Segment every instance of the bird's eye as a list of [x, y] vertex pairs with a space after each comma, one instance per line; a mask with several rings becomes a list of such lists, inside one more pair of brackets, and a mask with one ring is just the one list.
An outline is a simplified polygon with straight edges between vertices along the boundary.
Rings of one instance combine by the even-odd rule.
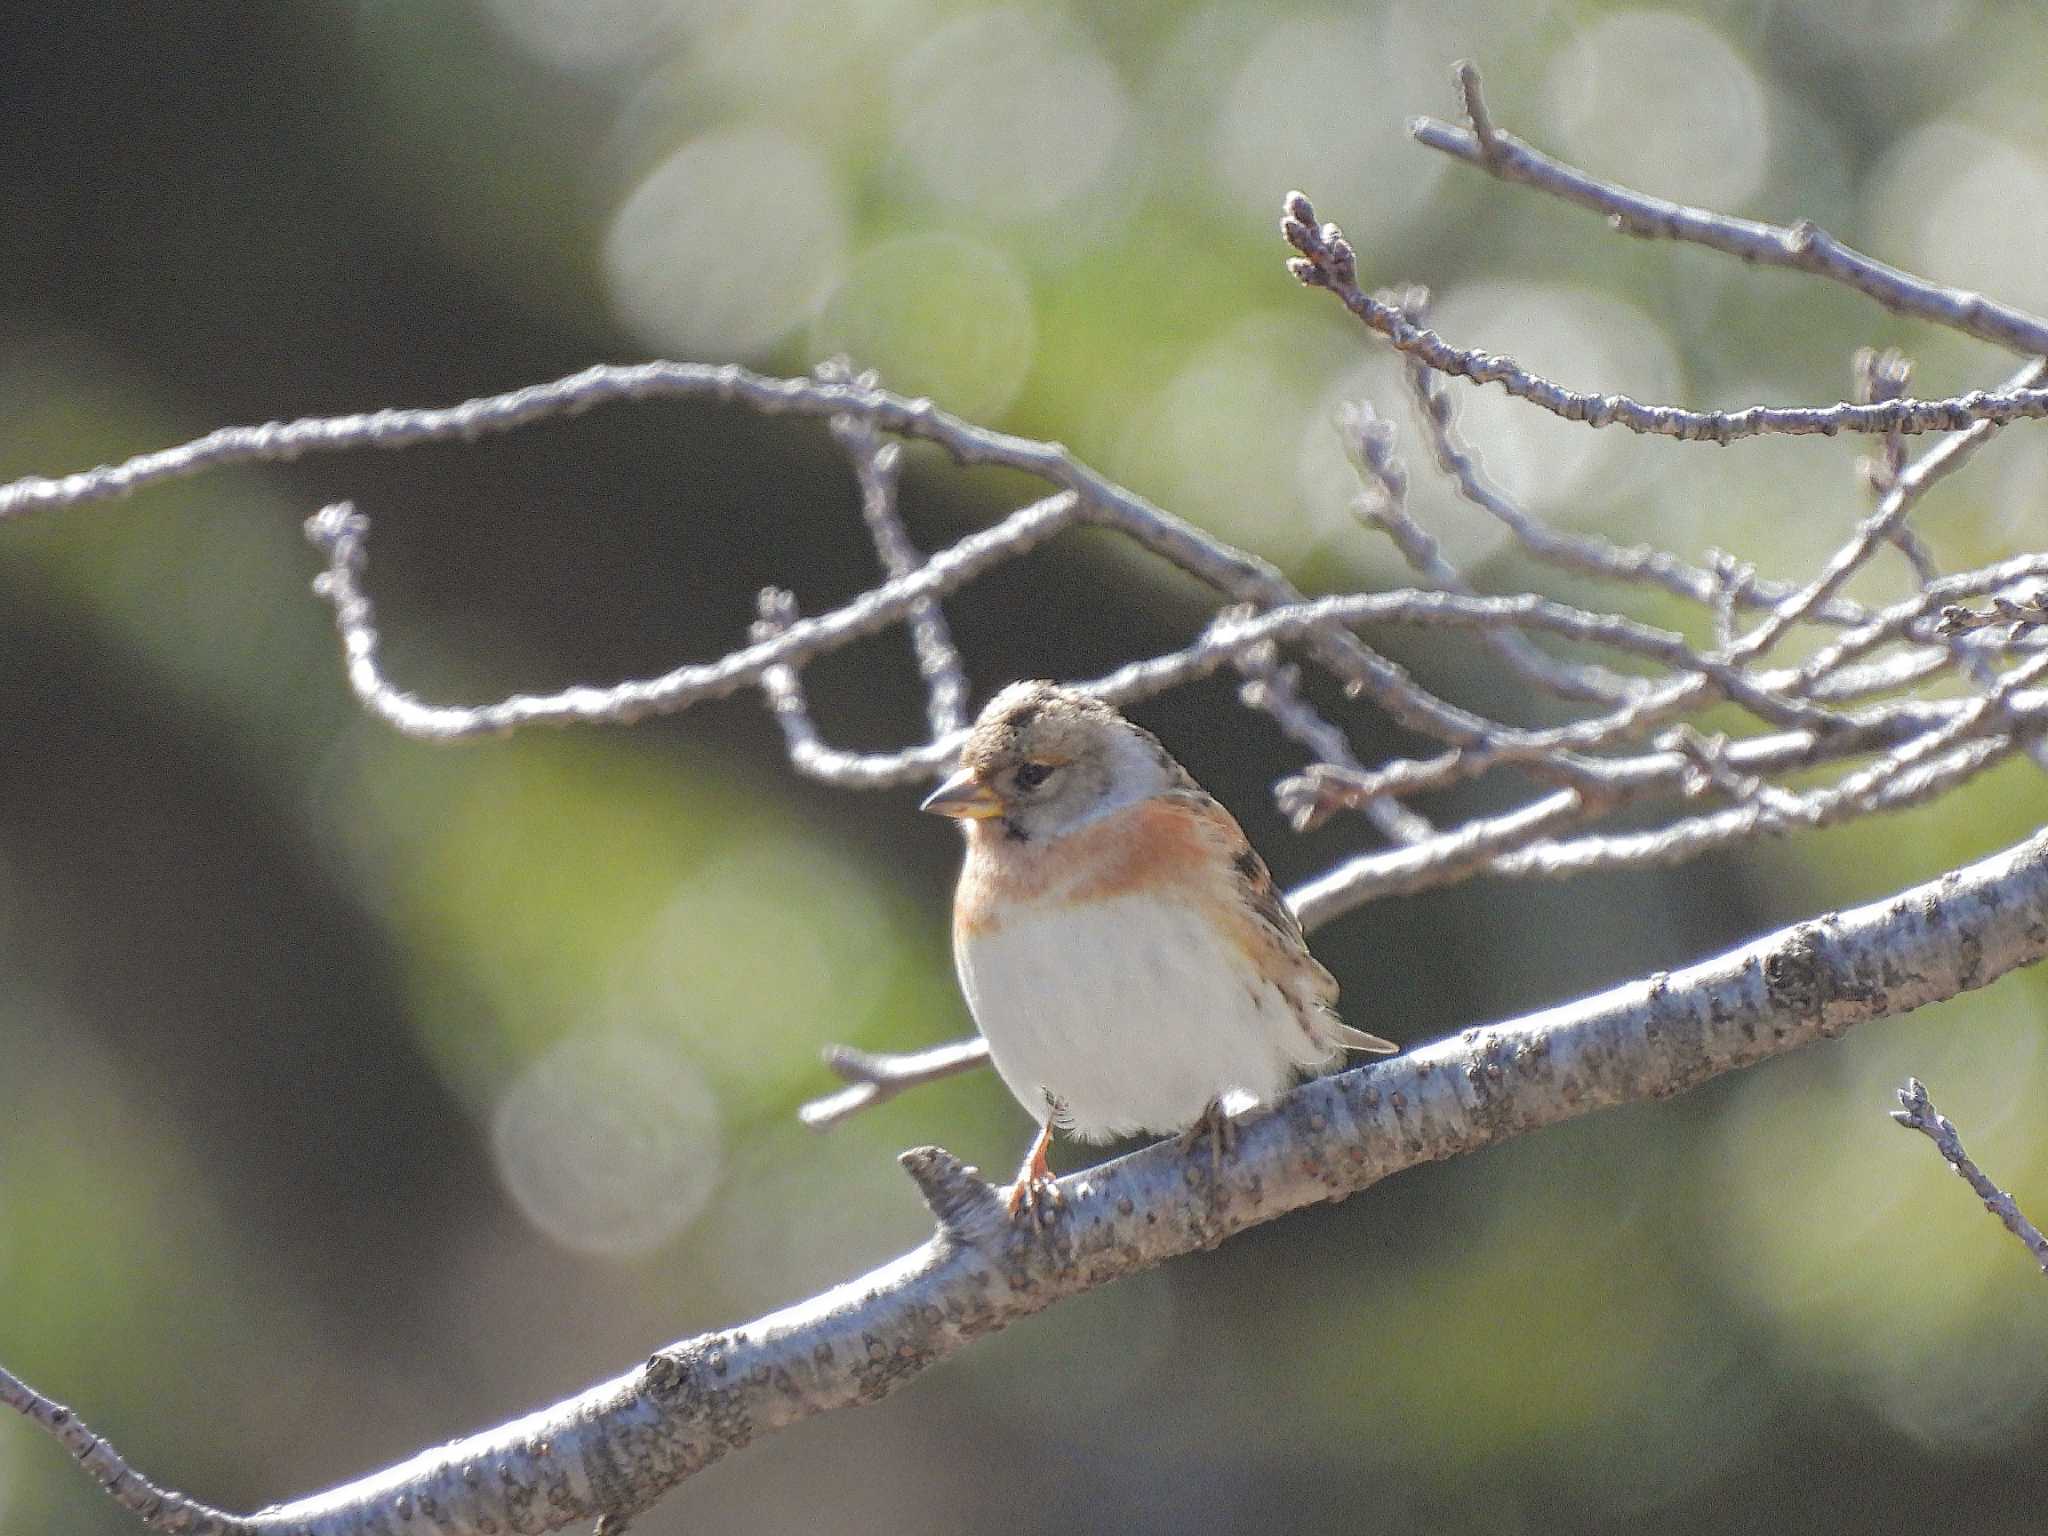
[[1037, 789], [1048, 779], [1054, 770], [1051, 764], [1039, 762], [1025, 762], [1017, 768], [1014, 775], [1014, 783], [1019, 790], [1027, 792]]

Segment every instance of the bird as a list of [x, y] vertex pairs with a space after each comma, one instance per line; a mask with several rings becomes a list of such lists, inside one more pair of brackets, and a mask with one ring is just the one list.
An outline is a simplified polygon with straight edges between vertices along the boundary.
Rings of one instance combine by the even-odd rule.
[[1016, 681], [991, 697], [964, 740], [957, 769], [923, 800], [921, 810], [961, 821], [967, 846], [953, 905], [953, 950], [961, 990], [1003, 1081], [1040, 1127], [1007, 1197], [1008, 1214], [1043, 1219], [1062, 1201], [1046, 1157], [1055, 1128], [1085, 1143], [1145, 1134], [1213, 1134], [1217, 1173], [1229, 1133], [1229, 1115], [1271, 1097], [1343, 1051], [1394, 1052], [1395, 1043], [1342, 1023], [1336, 1014], [1337, 982], [1307, 949], [1302, 926], [1234, 817], [1148, 732], [1099, 699], [1049, 681]]

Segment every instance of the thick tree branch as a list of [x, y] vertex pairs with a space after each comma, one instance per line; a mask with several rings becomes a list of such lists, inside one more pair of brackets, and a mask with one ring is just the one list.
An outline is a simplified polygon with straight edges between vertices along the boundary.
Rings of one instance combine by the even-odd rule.
[[155, 1529], [247, 1536], [388, 1536], [424, 1519], [439, 1536], [548, 1531], [597, 1517], [627, 1519], [700, 1470], [755, 1439], [820, 1413], [876, 1400], [988, 1333], [1077, 1295], [1313, 1203], [1343, 1198], [1403, 1169], [1468, 1153], [1599, 1109], [1669, 1096], [1857, 1026], [1955, 996], [2048, 955], [2048, 833], [1885, 901], [1800, 923], [1701, 964], [1518, 1019], [1469, 1030], [1390, 1059], [1306, 1084], [1242, 1123], [1236, 1152], [1211, 1187], [1209, 1152], [1168, 1141], [1062, 1181], [1066, 1208], [1050, 1228], [1009, 1224], [992, 1189], [946, 1153], [930, 1147], [903, 1156], [939, 1225], [924, 1246], [842, 1287], [745, 1325], [677, 1342], [634, 1369], [568, 1400], [342, 1487], [238, 1519], [177, 1502], [123, 1467], [75, 1418], [56, 1423], [44, 1400], [8, 1380], [6, 1400], [59, 1433]]

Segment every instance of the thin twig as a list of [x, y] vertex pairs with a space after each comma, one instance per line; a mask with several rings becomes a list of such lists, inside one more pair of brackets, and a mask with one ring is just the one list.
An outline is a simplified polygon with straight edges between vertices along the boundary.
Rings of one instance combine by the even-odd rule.
[[992, 528], [964, 538], [908, 575], [885, 583], [825, 615], [797, 621], [771, 638], [745, 646], [714, 662], [684, 665], [658, 677], [598, 687], [581, 686], [550, 695], [516, 695], [481, 706], [428, 705], [390, 683], [381, 670], [374, 608], [362, 584], [368, 523], [348, 502], [330, 506], [307, 521], [307, 536], [326, 555], [326, 567], [315, 588], [332, 606], [351, 686], [364, 707], [406, 735], [440, 742], [503, 733], [531, 725], [585, 723], [628, 724], [759, 685], [769, 668], [799, 664], [903, 619], [919, 601], [963, 586], [996, 564], [1014, 558], [1073, 524], [1080, 514], [1075, 496], [1063, 493], [1017, 511]]
[[[1576, 770], [1556, 752], [1612, 739], [1706, 696], [1726, 697], [1771, 725], [1828, 730], [1845, 723], [1834, 711], [1759, 687], [1744, 671], [1692, 650], [1680, 635], [1615, 615], [1589, 612], [1531, 594], [1499, 598], [1404, 590], [1299, 601], [1235, 621], [1213, 623], [1195, 642], [1175, 652], [1129, 664], [1086, 687], [1119, 705], [1204, 677], [1267, 640], [1317, 644], [1359, 626], [1388, 623], [1429, 627], [1528, 629], [1613, 648], [1678, 671], [1684, 678], [1602, 719], [1542, 730], [1510, 728], [1437, 698], [1385, 660], [1375, 700], [1390, 701], [1400, 721], [1499, 760], [1551, 759], [1546, 770], [1571, 780]], [[796, 666], [902, 619], [918, 599], [963, 585], [991, 566], [1049, 538], [1074, 520], [1070, 499], [1056, 497], [1013, 514], [994, 528], [965, 538], [907, 576], [891, 580], [824, 616], [796, 620], [715, 662], [687, 665], [655, 678], [465, 706], [426, 704], [388, 682], [379, 665], [374, 609], [361, 581], [368, 522], [345, 503], [326, 509], [308, 522], [308, 535], [328, 556], [318, 588], [333, 606], [352, 686], [366, 707], [408, 735], [443, 741], [497, 733], [537, 724], [629, 723], [758, 685], [775, 666]], [[918, 751], [915, 769], [900, 755], [858, 771], [858, 787], [907, 780], [943, 761], [944, 743]]]
[[[1445, 378], [1416, 358], [1404, 360], [1403, 376], [1416, 417], [1438, 467], [1463, 499], [1502, 524], [1533, 557], [1562, 570], [1635, 585], [1653, 584], [1675, 596], [1708, 606], [1726, 602], [1747, 609], [1769, 609], [1798, 591], [1791, 583], [1755, 579], [1730, 593], [1718, 572], [1700, 569], [1672, 553], [1647, 545], [1619, 546], [1597, 535], [1550, 527], [1518, 505], [1489, 476], [1456, 427], [1456, 402]], [[1861, 605], [1838, 598], [1817, 607], [1812, 617], [1833, 624], [1854, 624], [1868, 617]]]
[[[1288, 738], [1307, 748], [1319, 761], [1359, 767], [1361, 763], [1345, 731], [1317, 711], [1301, 691], [1299, 668], [1281, 660], [1276, 644], [1267, 640], [1235, 655], [1234, 664], [1244, 680], [1238, 691], [1239, 701], [1247, 708], [1270, 717]], [[1248, 611], [1230, 615], [1233, 620], [1249, 617]]]
[[1646, 798], [1654, 786], [1616, 789], [1605, 801], [1591, 801], [1577, 790], [1562, 791], [1501, 814], [1465, 823], [1427, 844], [1361, 855], [1329, 870], [1290, 893], [1299, 913], [1337, 916], [1375, 900], [1417, 894], [1479, 872], [1505, 879], [1566, 879], [1604, 870], [1661, 867], [1685, 862], [1712, 851], [1754, 839], [1900, 811], [1938, 798], [2011, 756], [2016, 744], [2010, 735], [1973, 736], [1929, 762], [1916, 758], [1874, 777], [1853, 796], [1818, 790], [1790, 802], [1757, 800], [1640, 832], [1587, 835], [1557, 842], [1554, 833], [1620, 805]]
[[[1774, 835], [1904, 810], [1936, 799], [2012, 755], [2011, 741], [1997, 738], [1971, 742], [1940, 760], [1890, 779], [1859, 804], [1839, 801], [1795, 818], [1759, 804], [1745, 804], [1639, 832], [1589, 834], [1560, 841], [1552, 836], [1558, 825], [1584, 819], [1588, 809], [1576, 791], [1565, 791], [1498, 816], [1467, 823], [1444, 834], [1442, 845], [1421, 845], [1359, 856], [1322, 874], [1293, 892], [1300, 911], [1329, 911], [1338, 916], [1370, 901], [1419, 894], [1481, 871], [1491, 878], [1562, 880], [1610, 870], [1637, 870], [1683, 864], [1713, 851]], [[1485, 852], [1458, 860], [1448, 855], [1469, 845]]]
[[[1639, 238], [1684, 241], [1724, 252], [1752, 265], [1784, 268], [1837, 281], [1871, 298], [1888, 311], [1929, 321], [2025, 355], [2048, 354], [2048, 320], [1973, 292], [1935, 283], [1886, 265], [1841, 244], [1808, 220], [1785, 226], [1727, 216], [1651, 196], [1596, 177], [1541, 153], [1490, 122], [1484, 143], [1476, 133], [1426, 116], [1411, 120], [1410, 133], [1421, 144], [1477, 166], [1504, 181], [1524, 185], [1599, 213], [1616, 231]], [[1477, 76], [1461, 86], [1467, 113], [1486, 111]]]
[[[942, 773], [954, 758], [965, 733], [958, 730], [926, 745], [888, 754], [863, 754], [834, 748], [824, 742], [810, 711], [807, 695], [796, 665], [778, 664], [763, 668], [760, 683], [772, 716], [783, 734], [786, 753], [792, 766], [802, 774], [843, 789], [883, 789], [926, 780]], [[750, 639], [758, 645], [778, 639], [800, 620], [793, 593], [771, 586], [757, 595], [757, 618], [749, 631]]]
[[1396, 307], [1362, 291], [1356, 283], [1356, 254], [1336, 224], [1316, 225], [1313, 207], [1302, 193], [1290, 193], [1283, 233], [1299, 254], [1289, 269], [1305, 286], [1328, 290], [1367, 326], [1397, 350], [1439, 372], [1501, 387], [1505, 392], [1565, 419], [1597, 428], [1615, 425], [1640, 434], [1725, 444], [1760, 435], [1915, 434], [1958, 431], [1980, 423], [2002, 423], [2048, 416], [2048, 389], [2025, 388], [1996, 393], [1977, 391], [1954, 397], [1806, 407], [1753, 406], [1737, 411], [1697, 411], [1678, 406], [1645, 404], [1620, 394], [1596, 394], [1567, 388], [1530, 371], [1508, 357], [1478, 349], [1458, 349], [1434, 331], [1411, 323]]
[[1095, 686], [1100, 694], [1116, 703], [1209, 675], [1236, 653], [1262, 640], [1301, 641], [1327, 630], [1387, 624], [1435, 629], [1520, 629], [1611, 649], [1671, 669], [1682, 680], [1647, 691], [1610, 715], [1541, 730], [1509, 727], [1455, 706], [1413, 710], [1418, 727], [1443, 740], [1490, 747], [1531, 757], [1598, 744], [1644, 724], [1658, 712], [1698, 702], [1703, 696], [1726, 698], [1770, 725], [1833, 729], [1845, 723], [1840, 713], [1778, 694], [1745, 671], [1691, 647], [1680, 634], [1621, 616], [1582, 609], [1534, 594], [1494, 596], [1402, 589], [1384, 592], [1344, 594], [1272, 609], [1240, 622], [1217, 622], [1187, 648], [1121, 667]]
[[828, 1047], [824, 1055], [827, 1067], [850, 1086], [805, 1104], [798, 1111], [800, 1121], [813, 1129], [824, 1130], [862, 1110], [885, 1102], [905, 1089], [957, 1075], [987, 1063], [987, 1042], [978, 1036], [911, 1053], [884, 1055], [838, 1045]]
[[1955, 1173], [1966, 1181], [1988, 1210], [2027, 1248], [2044, 1274], [2048, 1274], [2048, 1238], [2025, 1217], [2010, 1194], [1997, 1186], [1965, 1152], [1954, 1125], [1934, 1107], [1922, 1082], [1911, 1077], [1897, 1095], [1902, 1107], [1890, 1115], [1900, 1125], [1928, 1136]]
[[[1859, 349], [1852, 358], [1853, 399], [1863, 403], [1903, 398], [1910, 383], [1913, 363], [1895, 348], [1878, 349], [1867, 347]], [[1878, 454], [1863, 457], [1858, 465], [1868, 487], [1880, 499], [1894, 486], [1907, 465], [1907, 445], [1903, 434], [1887, 433]], [[1889, 531], [1888, 540], [1901, 552], [1920, 584], [1938, 579], [1941, 570], [1930, 549], [1911, 527], [1901, 523]]]
[[1482, 161], [1491, 162], [1498, 153], [1497, 132], [1483, 95], [1481, 77], [1476, 66], [1471, 60], [1460, 60], [1453, 64], [1453, 78], [1459, 92]]
[[[1995, 616], [1945, 629], [1949, 613], [1972, 614], [1956, 600], [1991, 594], [1994, 614], [2016, 600], [2006, 590], [2025, 583], [2048, 582], [2048, 553], [2016, 556], [1978, 569], [1938, 578], [1911, 596], [1874, 614], [1868, 622], [1847, 631], [1806, 661], [1785, 685], [1805, 695], [1838, 699], [1843, 696], [1840, 684], [1848, 664], [1889, 642], [1938, 640], [2006, 622]], [[1934, 653], [1934, 660], [1943, 666], [1953, 659], [1957, 647], [1952, 644]], [[1898, 674], [1894, 685], [1905, 685], [1924, 673]], [[2037, 593], [2018, 599], [2018, 608], [2039, 603]], [[2007, 649], [2023, 636], [2006, 636]]]
[[2048, 623], [2048, 594], [2037, 592], [2018, 600], [2002, 596], [1993, 597], [1986, 609], [1976, 610], [1960, 605], [1946, 605], [1941, 608], [1936, 632], [1944, 636], [1968, 634], [2002, 626], [2010, 626], [2013, 639], [2023, 637], [2036, 627]]
[[1690, 861], [1706, 853], [1757, 839], [1905, 810], [1938, 799], [2010, 757], [2015, 747], [2010, 738], [1994, 737], [1969, 742], [1931, 762], [1886, 776], [1860, 798], [1816, 797], [1802, 802], [1797, 817], [1760, 805], [1744, 805], [1637, 833], [1589, 835], [1563, 842], [1539, 842], [1502, 857], [1486, 867], [1489, 875], [1505, 878], [1568, 879], [1604, 870], [1664, 867]]
[[[849, 456], [862, 497], [862, 513], [886, 575], [896, 579], [910, 574], [924, 561], [904, 526], [897, 506], [901, 456], [900, 445], [883, 441], [871, 421], [851, 414], [830, 417], [830, 430]], [[938, 599], [924, 599], [911, 608], [908, 619], [914, 655], [927, 692], [927, 716], [934, 741], [945, 739], [964, 729], [970, 690], [962, 661]], [[869, 390], [879, 388], [879, 376], [870, 370], [856, 375], [842, 358], [814, 370], [823, 381], [846, 379]]]
[[1730, 554], [1712, 550], [1710, 561], [1715, 587], [1710, 607], [1716, 648], [1724, 650], [1734, 642], [1737, 632], [1737, 614], [1747, 601], [1757, 601], [1758, 577], [1754, 566]]
[[[1815, 580], [1773, 609], [1767, 618], [1725, 652], [1731, 660], [1746, 660], [1760, 655], [1807, 615], [1836, 596], [1843, 584], [1900, 529], [1926, 493], [1944, 478], [1962, 467], [1998, 430], [1998, 423], [1985, 419], [1941, 441], [1900, 472], [1885, 491], [1872, 515], [1859, 524], [1853, 537], [1829, 560]], [[2006, 383], [2010, 386], [2039, 379], [2048, 369], [2048, 359], [2036, 358], [2023, 365]]]
[[[1973, 705], [1966, 699], [1915, 700], [1876, 705], [1844, 716], [1842, 725], [1829, 731], [1794, 730], [1729, 741], [1721, 752], [1730, 769], [1746, 775], [1785, 775], [1888, 751], [1943, 727]], [[1313, 828], [1334, 811], [1351, 809], [1357, 798], [1381, 793], [1402, 798], [1441, 789], [1476, 775], [1485, 765], [1455, 751], [1430, 759], [1396, 759], [1374, 769], [1349, 769], [1325, 762], [1278, 786], [1283, 808], [1293, 816], [1305, 799], [1319, 807], [1306, 825]], [[1664, 794], [1687, 793], [1686, 779], [1695, 761], [1667, 742], [1668, 730], [1655, 749], [1639, 753], [1577, 758], [1583, 776], [1610, 810]]]
[[[883, 627], [1078, 520], [1112, 529], [1233, 601], [1266, 608], [1298, 603], [1303, 595], [1271, 564], [1205, 533], [1075, 460], [1064, 447], [979, 427], [920, 399], [908, 398], [849, 380], [774, 379], [737, 366], [662, 362], [626, 366], [600, 365], [559, 380], [446, 408], [393, 410], [220, 430], [180, 446], [59, 478], [31, 476], [0, 488], [0, 521], [37, 511], [120, 497], [149, 484], [236, 463], [289, 461], [307, 453], [471, 439], [615, 401], [704, 397], [766, 413], [852, 419], [893, 435], [933, 442], [962, 465], [1002, 465], [1051, 484], [1061, 493], [941, 552], [923, 566], [777, 638], [774, 655], [740, 654], [616, 689], [603, 701], [580, 689], [547, 700], [520, 696], [479, 710], [428, 707], [394, 689], [363, 686], [376, 680], [374, 627], [353, 625], [361, 650], [349, 653], [351, 679], [367, 706], [401, 731], [443, 741], [544, 722], [624, 721], [752, 686], [764, 665], [801, 663], [824, 636], [826, 645]], [[1401, 720], [1417, 695], [1403, 671], [1349, 634], [1317, 635], [1309, 652], [1349, 688], [1367, 694]], [[348, 612], [369, 618], [355, 571], [333, 572], [345, 545], [360, 546], [360, 528], [338, 517], [316, 519], [311, 531], [330, 554], [329, 595], [349, 594]], [[1428, 837], [1428, 824], [1394, 803], [1384, 802], [1367, 810], [1376, 827], [1396, 842]], [[865, 766], [865, 783], [881, 782], [872, 764]]]
[[[1360, 520], [1387, 535], [1413, 570], [1439, 589], [1474, 596], [1477, 590], [1444, 554], [1440, 542], [1411, 515], [1406, 507], [1407, 472], [1393, 452], [1394, 428], [1360, 401], [1340, 413], [1340, 429], [1364, 484], [1358, 505]], [[1640, 693], [1648, 684], [1598, 666], [1570, 663], [1550, 657], [1518, 632], [1490, 631], [1482, 638], [1517, 676], [1561, 698], [1611, 704]]]
[[253, 1536], [258, 1527], [251, 1521], [223, 1512], [179, 1492], [160, 1487], [131, 1467], [112, 1445], [89, 1429], [70, 1409], [37, 1391], [0, 1367], [0, 1406], [13, 1408], [55, 1438], [98, 1486], [139, 1519], [145, 1528], [178, 1536]]

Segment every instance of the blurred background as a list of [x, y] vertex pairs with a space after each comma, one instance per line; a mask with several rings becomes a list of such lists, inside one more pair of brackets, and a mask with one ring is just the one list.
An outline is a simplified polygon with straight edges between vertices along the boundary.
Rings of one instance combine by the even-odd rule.
[[[451, 701], [652, 673], [730, 648], [769, 581], [822, 608], [873, 580], [851, 481], [821, 426], [666, 405], [618, 408], [476, 444], [219, 474], [0, 531], [0, 1359], [84, 1415], [154, 1477], [234, 1509], [301, 1494], [560, 1396], [695, 1331], [748, 1319], [899, 1254], [929, 1226], [892, 1154], [928, 1140], [1006, 1170], [1029, 1126], [988, 1074], [912, 1093], [822, 1139], [796, 1126], [828, 1041], [908, 1048], [965, 1032], [945, 942], [956, 837], [901, 792], [858, 797], [800, 782], [754, 697], [643, 726], [428, 748], [362, 719], [346, 693], [299, 520], [344, 494], [368, 512], [389, 663], [402, 685]], [[1815, 282], [1610, 236], [1595, 219], [1450, 165], [1405, 140], [1409, 114], [1451, 111], [1450, 61], [1477, 58], [1502, 126], [1648, 190], [1764, 218], [1810, 217], [1883, 258], [2048, 308], [2048, 13], [2021, 0], [1740, 0], [1667, 9], [1521, 0], [995, 6], [959, 0], [357, 0], [238, 6], [155, 0], [0, 11], [8, 74], [0, 228], [0, 475], [68, 471], [248, 420], [452, 400], [650, 354], [799, 370], [837, 352], [973, 418], [1044, 437], [1325, 591], [1406, 581], [1385, 541], [1357, 524], [1332, 413], [1357, 397], [1406, 422], [1393, 371], [1336, 306], [1285, 277], [1276, 210], [1296, 185], [1352, 235], [1369, 282], [1429, 282], [1441, 330], [1576, 385], [1704, 406], [1840, 399], [1856, 345], [1905, 345], [1923, 394], [1991, 384], [2013, 361]], [[992, 1337], [885, 1403], [781, 1434], [693, 1480], [639, 1525], [657, 1533], [1287, 1530], [1520, 1533], [2035, 1529], [2048, 1485], [2048, 1310], [2022, 1253], [1884, 1111], [1915, 1071], [1993, 1175], [2048, 1211], [2043, 977], [2027, 976], [1662, 1104], [1596, 1118], [1300, 1215]], [[1480, 885], [1361, 911], [1317, 937], [1360, 1023], [1410, 1042], [1699, 958], [1764, 928], [1926, 878], [2029, 832], [2045, 799], [2029, 767], [1913, 816], [1571, 887]], [[1780, 439], [1713, 450], [1567, 427], [1470, 393], [1463, 420], [1500, 480], [1564, 523], [1807, 575], [1865, 507], [1852, 444]], [[981, 695], [1015, 675], [1083, 676], [1186, 635], [1206, 610], [1188, 583], [1083, 537], [1033, 556], [951, 605]], [[1266, 787], [1301, 761], [1218, 680], [1138, 711], [1242, 817], [1287, 883], [1373, 841], [1361, 822], [1292, 837]], [[1919, 526], [1951, 568], [2038, 547], [2048, 436], [2017, 427], [1927, 507]], [[923, 728], [903, 637], [892, 631], [808, 674], [835, 740], [884, 747]], [[126, 1533], [134, 1526], [28, 1427], [0, 1423], [0, 1530]], [[1484, 584], [1682, 615], [1530, 569], [1435, 485], [1411, 446], [1416, 509]], [[927, 548], [989, 520], [1017, 490], [913, 454], [905, 508]], [[1473, 648], [1376, 636], [1442, 692], [1536, 722]], [[1368, 757], [1414, 746], [1354, 711]]]

